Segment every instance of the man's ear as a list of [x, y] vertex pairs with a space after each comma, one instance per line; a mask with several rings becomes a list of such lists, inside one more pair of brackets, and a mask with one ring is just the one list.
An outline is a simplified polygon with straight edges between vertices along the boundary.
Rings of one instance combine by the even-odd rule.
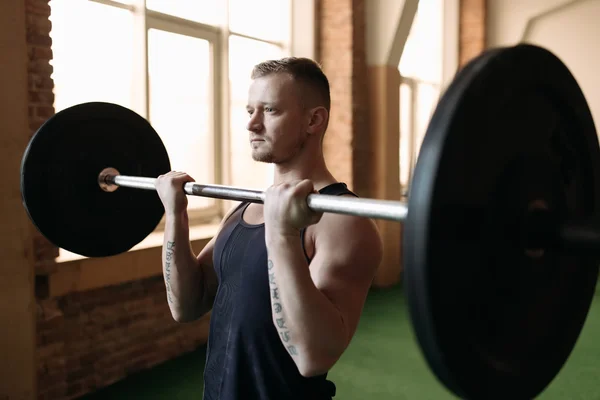
[[324, 131], [327, 124], [328, 118], [329, 117], [327, 109], [324, 107], [320, 106], [314, 108], [310, 110], [309, 114], [310, 120], [307, 129], [307, 133], [312, 134], [319, 133]]

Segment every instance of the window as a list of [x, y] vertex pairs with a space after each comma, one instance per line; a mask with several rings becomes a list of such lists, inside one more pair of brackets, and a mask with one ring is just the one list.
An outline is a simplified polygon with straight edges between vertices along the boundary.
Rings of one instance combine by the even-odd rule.
[[443, 63], [443, 17], [444, 5], [442, 0], [429, 0], [420, 2], [399, 64], [399, 70], [401, 78], [400, 97], [400, 175], [402, 195], [406, 196], [409, 190], [410, 182], [421, 144], [439, 97], [441, 88]]
[[[146, 10], [138, 7], [145, 2], [137, 0], [50, 0], [52, 29], [53, 73], [56, 111], [87, 101], [107, 101], [130, 108], [148, 120], [160, 135], [169, 154], [173, 170], [186, 171], [198, 182], [230, 185], [264, 189], [272, 182], [272, 166], [252, 161], [246, 128], [248, 117], [245, 109], [251, 69], [259, 61], [291, 55], [292, 0], [258, 0], [251, 2], [241, 0], [145, 0]], [[195, 225], [218, 221], [229, 204], [225, 201], [188, 195], [190, 224]]]
[[231, 32], [269, 41], [277, 42], [286, 41], [291, 28], [290, 1], [268, 0], [229, 0], [229, 25]]
[[[152, 28], [148, 32], [148, 80], [149, 118], [153, 126], [161, 137], [169, 154], [172, 169], [186, 172], [198, 182], [211, 183], [215, 182], [214, 131], [212, 115], [214, 116], [211, 81], [212, 74], [211, 61], [211, 44], [208, 40]], [[188, 208], [197, 210], [214, 206], [215, 199], [192, 196], [188, 196]]]
[[[132, 55], [134, 51], [133, 31], [134, 25], [133, 15], [128, 10], [89, 2], [51, 0], [52, 39], [54, 91], [56, 112], [75, 104], [91, 101], [104, 101], [118, 104], [131, 109], [134, 103], [133, 94], [136, 90], [132, 85], [132, 77], [134, 73]], [[105, 29], [109, 22], [111, 29]], [[75, 14], [79, 18], [71, 18]]]
[[146, 0], [146, 5], [147, 9], [168, 15], [210, 25], [218, 25], [222, 19], [224, 7], [223, 0], [218, 1], [210, 0]]

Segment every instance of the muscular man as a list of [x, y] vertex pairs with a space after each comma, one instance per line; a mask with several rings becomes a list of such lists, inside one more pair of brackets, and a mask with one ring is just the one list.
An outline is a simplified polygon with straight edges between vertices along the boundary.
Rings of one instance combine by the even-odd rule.
[[348, 346], [355, 332], [368, 290], [381, 259], [381, 241], [375, 224], [369, 219], [330, 213], [316, 214], [306, 207], [306, 197], [313, 192], [344, 196], [353, 196], [344, 183], [337, 182], [327, 168], [322, 151], [322, 141], [328, 124], [330, 108], [329, 82], [319, 66], [309, 59], [286, 58], [263, 62], [253, 69], [247, 107], [250, 150], [255, 161], [273, 163], [275, 167], [274, 185], [267, 189], [264, 205], [243, 203], [229, 211], [222, 222], [218, 233], [196, 257], [191, 248], [186, 210], [188, 200], [182, 190], [183, 183], [194, 180], [185, 173], [171, 172], [158, 178], [156, 186], [166, 211], [163, 257], [163, 267], [169, 307], [175, 320], [181, 322], [194, 321], [212, 309], [204, 381], [204, 400], [312, 400], [331, 399], [335, 394], [335, 385], [327, 379], [327, 374]]

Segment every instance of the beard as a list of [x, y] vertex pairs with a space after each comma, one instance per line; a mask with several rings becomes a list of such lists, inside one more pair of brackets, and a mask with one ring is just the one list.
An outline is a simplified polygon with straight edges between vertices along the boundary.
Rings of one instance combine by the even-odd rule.
[[304, 134], [299, 136], [297, 141], [293, 145], [292, 147], [283, 154], [276, 155], [272, 148], [269, 148], [266, 141], [260, 146], [257, 148], [252, 150], [252, 157], [254, 161], [265, 163], [282, 164], [288, 162], [298, 155], [305, 147], [308, 135]]

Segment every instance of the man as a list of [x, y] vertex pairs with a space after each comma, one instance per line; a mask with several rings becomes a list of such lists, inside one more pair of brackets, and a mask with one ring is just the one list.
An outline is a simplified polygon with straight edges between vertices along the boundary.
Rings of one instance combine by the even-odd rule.
[[366, 296], [381, 258], [381, 241], [375, 224], [369, 219], [330, 213], [318, 214], [308, 209], [305, 198], [312, 192], [337, 195], [354, 196], [344, 184], [336, 181], [325, 164], [322, 148], [322, 140], [329, 121], [330, 97], [328, 80], [315, 62], [301, 58], [286, 58], [262, 63], [253, 68], [247, 108], [249, 116], [247, 127], [253, 160], [275, 164], [274, 185], [266, 190], [264, 205], [243, 203], [229, 211], [222, 222], [218, 233], [196, 257], [191, 248], [186, 210], [187, 200], [181, 186], [194, 179], [184, 173], [171, 172], [157, 179], [156, 187], [165, 207], [166, 219], [163, 253], [163, 266], [169, 307], [175, 320], [181, 322], [193, 321], [212, 309], [204, 381], [204, 400], [312, 400], [331, 399], [335, 394], [335, 385], [326, 379], [327, 374], [348, 346], [357, 326]]

